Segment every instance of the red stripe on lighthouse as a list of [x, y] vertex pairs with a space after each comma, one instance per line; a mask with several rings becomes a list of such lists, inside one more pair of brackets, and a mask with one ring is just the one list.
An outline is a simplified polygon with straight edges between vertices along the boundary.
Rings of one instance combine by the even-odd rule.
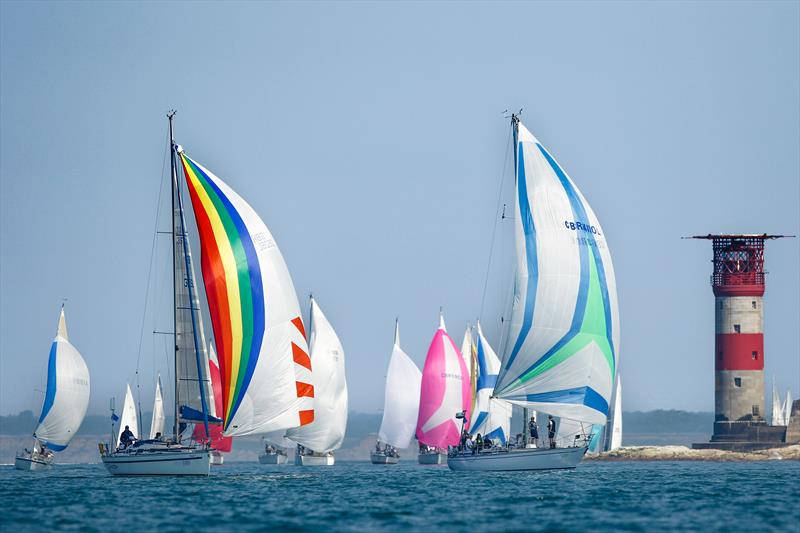
[[764, 366], [763, 341], [763, 333], [744, 333], [734, 334], [717, 334], [715, 342], [716, 355], [715, 360], [715, 367], [716, 371], [725, 370], [763, 370]]

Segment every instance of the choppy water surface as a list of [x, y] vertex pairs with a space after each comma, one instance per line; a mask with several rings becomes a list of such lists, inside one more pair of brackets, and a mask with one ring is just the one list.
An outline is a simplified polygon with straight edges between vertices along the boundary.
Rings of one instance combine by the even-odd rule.
[[389, 466], [342, 462], [331, 468], [272, 467], [243, 463], [214, 467], [211, 478], [111, 478], [100, 465], [59, 465], [45, 473], [17, 472], [10, 466], [0, 466], [0, 527], [3, 531], [65, 529], [133, 531], [140, 529], [167, 531], [210, 529], [321, 531], [390, 531], [403, 529], [483, 532], [496, 531], [676, 530], [687, 531], [799, 531], [800, 518], [800, 462], [723, 463], [656, 462], [582, 463], [577, 470], [530, 473], [453, 473], [445, 467], [421, 467], [406, 460], [404, 464]]

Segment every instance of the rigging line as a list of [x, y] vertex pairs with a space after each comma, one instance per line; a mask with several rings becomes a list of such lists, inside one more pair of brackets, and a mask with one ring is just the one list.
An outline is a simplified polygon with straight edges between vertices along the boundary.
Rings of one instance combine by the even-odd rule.
[[500, 209], [500, 205], [502, 200], [502, 194], [509, 157], [508, 156], [511, 146], [510, 140], [513, 129], [513, 123], [511, 124], [506, 142], [507, 149], [505, 153], [503, 166], [494, 216], [494, 222], [488, 260], [487, 265], [485, 279], [480, 308], [479, 318], [483, 318], [483, 313], [487, 291], [493, 253], [495, 244], [498, 221], [498, 213]]
[[[148, 305], [151, 277], [155, 254], [155, 248], [157, 237], [158, 222], [162, 198], [166, 163], [166, 158], [167, 150], [165, 147], [162, 159], [162, 167], [160, 183], [154, 227], [154, 229], [151, 246], [151, 255], [148, 270], [145, 295], [145, 299], [141, 322], [140, 335], [137, 353], [136, 374], [137, 401], [139, 406], [139, 429], [139, 434], [141, 437], [141, 419], [142, 415], [141, 404], [141, 393], [139, 375], [140, 364], [142, 348], [144, 327]], [[169, 145], [168, 141], [165, 146]]]

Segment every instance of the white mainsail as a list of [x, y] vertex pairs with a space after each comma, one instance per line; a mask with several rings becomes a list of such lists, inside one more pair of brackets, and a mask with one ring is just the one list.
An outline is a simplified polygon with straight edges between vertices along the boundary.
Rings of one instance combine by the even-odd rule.
[[484, 438], [497, 439], [504, 443], [508, 440], [510, 433], [510, 422], [512, 414], [512, 405], [504, 400], [491, 397], [496, 383], [501, 364], [500, 360], [486, 339], [478, 322], [477, 327], [477, 346], [478, 372], [476, 388], [478, 393], [469, 432], [474, 435], [481, 433]]
[[135, 438], [141, 438], [141, 436], [137, 434], [138, 430], [138, 421], [136, 409], [131, 390], [130, 385], [127, 383], [125, 397], [118, 426], [115, 445], [118, 445], [120, 441], [120, 437], [126, 426], [134, 433]]
[[315, 452], [324, 453], [338, 449], [342, 444], [345, 434], [348, 412], [348, 395], [345, 376], [345, 355], [340, 341], [333, 328], [313, 298], [311, 298], [311, 328], [309, 341], [310, 355], [313, 370], [314, 406], [315, 417], [312, 423], [296, 428], [289, 429], [285, 434], [289, 439]]
[[52, 450], [60, 451], [65, 449], [78, 430], [84, 419], [90, 397], [90, 379], [87, 366], [79, 352], [68, 340], [64, 311], [62, 307], [56, 336], [51, 345], [49, 356], [47, 383], [44, 403], [34, 436]]
[[618, 305], [614, 272], [604, 231], [588, 203], [572, 181], [544, 147], [515, 117], [516, 139], [515, 235], [517, 262], [513, 302], [499, 376], [494, 395], [514, 403], [572, 420], [604, 424], [608, 414], [618, 359], [619, 333]]
[[149, 436], [150, 439], [155, 439], [157, 434], [161, 433], [163, 436], [165, 423], [165, 419], [160, 374], [157, 379], [155, 393], [150, 431]]
[[382, 421], [378, 435], [379, 440], [397, 448], [407, 448], [415, 433], [418, 413], [422, 374], [420, 370], [400, 346], [399, 335], [399, 322], [396, 323], [393, 349], [386, 377], [385, 400]]
[[609, 427], [607, 443], [604, 451], [612, 451], [619, 448], [622, 443], [622, 395], [621, 376], [617, 373], [616, 385], [614, 393], [614, 403], [608, 426]]
[[793, 401], [792, 399], [791, 390], [787, 390], [786, 397], [783, 406], [783, 425], [789, 425], [791, 417], [792, 405]]
[[774, 381], [773, 380], [772, 399], [772, 425], [777, 426], [781, 426], [786, 425], [786, 421], [784, 419], [784, 407], [781, 403], [779, 392]]

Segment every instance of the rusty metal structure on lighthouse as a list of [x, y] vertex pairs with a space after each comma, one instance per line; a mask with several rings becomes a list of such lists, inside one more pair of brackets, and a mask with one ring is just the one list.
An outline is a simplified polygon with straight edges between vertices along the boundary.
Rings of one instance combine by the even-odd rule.
[[763, 297], [765, 289], [764, 249], [766, 240], [787, 237], [783, 235], [753, 234], [709, 234], [689, 238], [711, 240], [713, 245], [711, 284], [715, 299], [715, 414], [714, 433], [708, 447], [759, 447], [758, 443], [785, 441], [786, 427], [767, 426], [765, 418], [764, 376]]

